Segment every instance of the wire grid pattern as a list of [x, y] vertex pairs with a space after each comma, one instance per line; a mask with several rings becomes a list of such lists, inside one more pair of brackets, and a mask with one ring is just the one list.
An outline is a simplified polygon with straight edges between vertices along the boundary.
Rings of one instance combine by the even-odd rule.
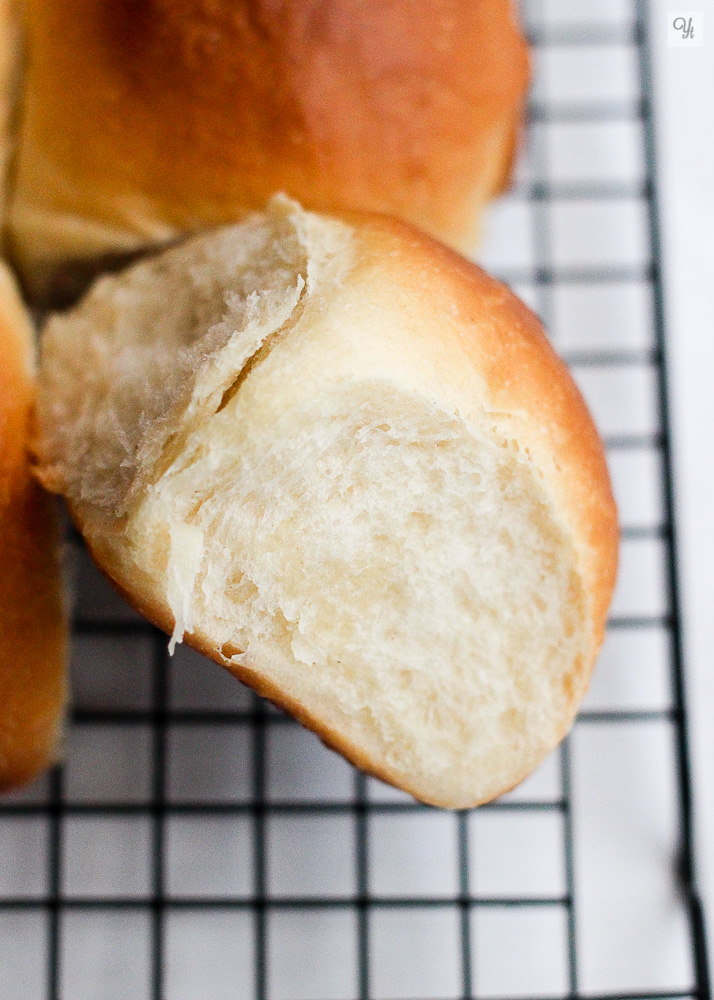
[[[625, 52], [638, 69], [632, 91], [609, 98], [561, 98], [537, 83], [529, 107], [529, 162], [499, 212], [509, 248], [486, 251], [490, 268], [521, 292], [542, 316], [600, 418], [616, 482], [647, 466], [634, 508], [651, 512], [639, 521], [623, 508], [623, 550], [650, 552], [636, 564], [634, 593], [650, 586], [646, 576], [661, 574], [665, 593], [640, 605], [616, 600], [608, 630], [612, 661], [622, 676], [628, 648], [649, 650], [665, 672], [660, 700], [590, 698], [566, 742], [522, 788], [474, 812], [439, 813], [353, 770], [292, 721], [184, 648], [170, 661], [165, 638], [124, 607], [90, 566], [78, 539], [71, 536], [77, 579], [74, 662], [75, 703], [66, 764], [34, 787], [0, 803], [0, 1000], [240, 998], [280, 1000], [509, 997], [709, 998], [701, 915], [692, 884], [690, 809], [673, 536], [652, 144], [643, 12], [609, 1], [600, 19], [576, 3], [580, 19], [557, 17], [558, 0], [523, 12], [540, 75], [584, 53], [600, 75]], [[673, 850], [656, 860], [678, 921], [680, 948], [671, 980], [638, 979], [611, 955], [588, 957], [603, 922], [602, 904], [588, 902], [588, 807], [579, 818], [578, 779], [583, 759], [656, 729], [674, 805]], [[641, 126], [643, 168], [639, 176], [557, 179], [558, 127]], [[597, 312], [609, 295], [644, 296], [651, 305], [650, 341], [558, 343], [557, 332], [578, 294], [581, 309]], [[567, 242], [567, 212], [575, 205], [582, 226], [618, 206], [641, 216], [634, 255], [583, 253]], [[651, 396], [659, 416], [653, 426], [608, 429], [612, 391]], [[624, 898], [614, 895], [604, 913], [627, 938], [626, 918], [617, 924]], [[532, 256], [522, 259], [519, 231], [525, 212], [531, 227]], [[589, 734], [607, 733], [605, 741], [588, 744]]]

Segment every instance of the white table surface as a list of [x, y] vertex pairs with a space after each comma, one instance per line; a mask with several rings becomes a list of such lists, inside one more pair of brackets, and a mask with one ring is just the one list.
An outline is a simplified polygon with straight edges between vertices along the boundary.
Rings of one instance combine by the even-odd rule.
[[714, 685], [714, 518], [712, 512], [714, 489], [714, 261], [714, 2], [699, 0], [687, 9], [704, 12], [704, 45], [700, 47], [668, 47], [667, 40], [668, 11], [678, 5], [650, 0], [657, 134], [658, 179], [663, 245], [663, 260], [676, 492], [676, 521], [678, 531], [691, 744], [695, 785], [695, 824], [699, 883], [708, 914], [710, 963], [714, 960]]

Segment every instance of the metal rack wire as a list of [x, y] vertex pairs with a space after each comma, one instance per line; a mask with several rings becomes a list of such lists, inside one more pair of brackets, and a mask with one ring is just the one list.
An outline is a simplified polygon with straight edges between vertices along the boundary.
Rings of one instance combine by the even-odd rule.
[[[692, 878], [691, 812], [669, 445], [666, 373], [651, 106], [649, 100], [646, 10], [642, 6], [625, 18], [576, 24], [547, 18], [542, 7], [529, 4], [524, 14], [536, 56], [554, 48], [634, 45], [641, 82], [631, 100], [563, 101], [536, 95], [529, 106], [532, 176], [520, 181], [512, 197], [526, 202], [532, 213], [534, 254], [529, 266], [500, 267], [503, 280], [529, 291], [547, 326], [555, 325], [555, 293], [566, 285], [646, 285], [653, 294], [655, 338], [646, 349], [584, 347], [562, 352], [579, 371], [649, 365], [656, 380], [660, 417], [657, 431], [606, 434], [608, 454], [645, 449], [660, 456], [664, 519], [656, 524], [624, 526], [624, 541], [659, 540], [664, 548], [667, 593], [662, 614], [614, 613], [609, 632], [659, 629], [669, 640], [672, 700], [665, 708], [584, 708], [575, 729], [663, 725], [672, 736], [680, 850], [675, 887], [687, 918], [688, 980], [638, 988], [624, 983], [598, 990], [582, 969], [581, 905], [571, 737], [550, 762], [550, 792], [531, 785], [477, 811], [508, 825], [530, 818], [554, 823], [563, 839], [552, 890], [537, 893], [511, 886], [500, 893], [478, 887], [479, 828], [473, 813], [441, 814], [387, 789], [332, 757], [290, 720], [230, 681], [231, 691], [183, 652], [170, 662], [164, 637], [125, 609], [90, 568], [76, 536], [70, 539], [78, 561], [75, 680], [76, 696], [67, 764], [33, 789], [0, 803], [0, 827], [15, 845], [29, 836], [46, 854], [46, 872], [3, 877], [0, 832], [0, 935], [7, 942], [0, 963], [0, 1000], [107, 1000], [128, 995], [155, 1000], [230, 996], [256, 999], [434, 997], [429, 976], [405, 967], [416, 961], [407, 939], [433, 941], [451, 956], [438, 997], [491, 997], [710, 998], [701, 913]], [[541, 124], [626, 121], [643, 122], [646, 158], [645, 181], [556, 183], [548, 179], [547, 151], [534, 135]], [[643, 201], [650, 230], [642, 266], [607, 261], [597, 266], [564, 262], [553, 255], [552, 207], [570, 200], [593, 203], [622, 199]], [[561, 955], [559, 973], [514, 988], [482, 973], [500, 924], [483, 937], [484, 917], [515, 912], [545, 914]], [[413, 865], [412, 882], [395, 888], [389, 872], [413, 822], [432, 824]], [[128, 831], [132, 832], [109, 888], [83, 874], [97, 839], [107, 850]], [[308, 845], [316, 829], [314, 869], [306, 873], [298, 829]], [[228, 970], [212, 983], [213, 950], [218, 939]], [[449, 843], [449, 875], [428, 874]], [[217, 857], [208, 884], [190, 876], [207, 865], [205, 854]], [[196, 957], [195, 979], [189, 954], [196, 939], [210, 957]], [[286, 874], [275, 873], [281, 850], [287, 850]], [[331, 867], [341, 873], [331, 884], [324, 873]]]

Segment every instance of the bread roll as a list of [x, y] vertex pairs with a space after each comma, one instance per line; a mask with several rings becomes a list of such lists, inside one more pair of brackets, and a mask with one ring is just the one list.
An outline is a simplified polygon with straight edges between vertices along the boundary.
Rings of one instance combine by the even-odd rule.
[[0, 792], [29, 780], [55, 759], [65, 700], [66, 633], [58, 554], [58, 535], [53, 498], [47, 496], [30, 474], [27, 450], [35, 388], [33, 374], [34, 352], [31, 328], [8, 270], [0, 263], [0, 568], [0, 778]]
[[5, 206], [8, 190], [8, 174], [17, 128], [17, 108], [19, 97], [21, 70], [21, 31], [20, 0], [0, 0], [0, 249], [4, 239], [3, 228], [5, 212]]
[[528, 74], [527, 48], [515, 24], [511, 0], [393, 0], [389, 3], [366, 3], [362, 0], [293, 0], [289, 3], [260, 0], [116, 0], [26, 0], [27, 74], [10, 229], [16, 262], [35, 300], [71, 294], [80, 274], [105, 259], [194, 230], [240, 219], [248, 210], [261, 209], [274, 191], [285, 191], [318, 211], [340, 208], [380, 211], [406, 219], [459, 248], [471, 245], [481, 207], [507, 180]]
[[565, 734], [583, 695], [603, 632], [616, 569], [617, 524], [602, 446], [578, 391], [532, 313], [501, 284], [408, 225], [378, 216], [320, 217], [282, 199], [242, 224], [208, 233], [98, 282], [74, 311], [51, 318], [44, 333], [39, 394], [39, 469], [46, 486], [64, 494], [97, 562], [136, 608], [172, 635], [171, 645], [184, 639], [289, 711], [355, 764], [433, 804], [462, 808], [493, 798], [526, 776]]

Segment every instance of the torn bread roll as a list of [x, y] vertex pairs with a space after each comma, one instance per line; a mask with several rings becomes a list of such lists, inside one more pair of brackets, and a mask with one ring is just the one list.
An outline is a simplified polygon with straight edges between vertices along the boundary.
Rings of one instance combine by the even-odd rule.
[[135, 607], [172, 635], [172, 645], [183, 639], [290, 712], [356, 764], [431, 804], [470, 807], [504, 792], [527, 775], [564, 735], [584, 693], [603, 632], [616, 569], [617, 524], [602, 446], [578, 390], [531, 312], [504, 286], [435, 241], [402, 223], [374, 215], [327, 219], [277, 198], [267, 213], [196, 238], [97, 283], [74, 311], [51, 318], [44, 333], [39, 398], [39, 473], [48, 488], [63, 493], [97, 563]]
[[98, 262], [192, 231], [236, 220], [263, 206], [273, 191], [283, 190], [316, 210], [358, 209], [396, 214], [463, 250], [473, 243], [481, 207], [507, 180], [528, 79], [527, 47], [517, 27], [511, 0], [395, 0], [387, 4], [348, 0], [293, 0], [290, 4], [248, 0], [116, 0], [23, 0], [27, 40], [26, 74], [9, 222], [10, 247], [34, 301], [67, 298]]
[[30, 474], [28, 448], [35, 391], [33, 331], [8, 270], [0, 262], [0, 567], [0, 781], [0, 792], [28, 781], [55, 760], [61, 730], [65, 693], [66, 649], [67, 637], [59, 563], [58, 530], [54, 498], [48, 496]]

